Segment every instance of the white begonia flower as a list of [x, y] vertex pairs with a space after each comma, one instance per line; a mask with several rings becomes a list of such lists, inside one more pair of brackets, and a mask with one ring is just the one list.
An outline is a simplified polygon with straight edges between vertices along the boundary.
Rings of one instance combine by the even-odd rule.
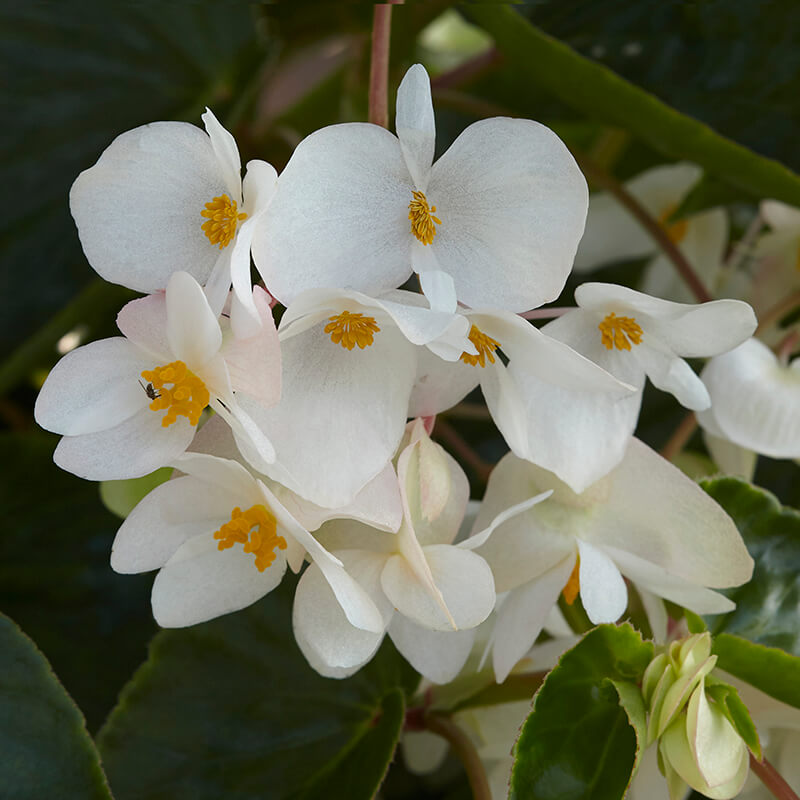
[[95, 165], [79, 174], [70, 191], [70, 206], [88, 262], [105, 279], [148, 294], [165, 288], [174, 271], [186, 271], [204, 285], [214, 314], [220, 313], [232, 283], [234, 291], [231, 315], [233, 331], [244, 339], [258, 332], [259, 316], [251, 296], [250, 249], [254, 227], [260, 223], [272, 199], [278, 177], [273, 167], [264, 161], [250, 161], [242, 181], [240, 156], [235, 140], [208, 108], [202, 117], [207, 132], [184, 122], [154, 122], [121, 134], [105, 150]]
[[[721, 588], [739, 585], [749, 580], [754, 565], [731, 518], [691, 480], [637, 439], [631, 439], [623, 460], [612, 472], [581, 494], [576, 494], [552, 473], [508, 453], [493, 470], [475, 528], [477, 533], [460, 545], [477, 550], [491, 565], [498, 593], [510, 592], [498, 609], [493, 648], [493, 663], [498, 681], [502, 681], [535, 640], [560, 593], [571, 603], [579, 592], [588, 616], [596, 624], [616, 621], [628, 606], [624, 575], [653, 594], [700, 613], [720, 613], [734, 608], [730, 600], [706, 587]], [[553, 490], [553, 496], [540, 502], [541, 492]]]
[[297, 587], [293, 619], [296, 638], [310, 664], [324, 675], [341, 678], [353, 673], [374, 655], [386, 631], [402, 654], [423, 676], [436, 683], [448, 682], [460, 671], [472, 647], [475, 627], [488, 617], [494, 607], [495, 595], [491, 571], [483, 559], [472, 552], [452, 545], [466, 508], [469, 489], [463, 470], [441, 447], [430, 440], [420, 419], [410, 425], [407, 443], [397, 459], [397, 472], [404, 513], [398, 534], [384, 534], [354, 522], [334, 522], [324, 525], [317, 537], [335, 555], [372, 598], [383, 615], [383, 627], [378, 635], [355, 629], [330, 599], [330, 590], [314, 563], [305, 571]]
[[699, 424], [713, 436], [725, 439], [748, 450], [775, 458], [800, 458], [800, 357], [784, 365], [769, 348], [757, 339], [749, 339], [734, 350], [711, 359], [702, 372], [701, 376], [712, 400], [712, 408], [698, 415]]
[[314, 312], [298, 319], [291, 306], [280, 326], [283, 378], [281, 403], [269, 409], [248, 399], [242, 400], [242, 406], [274, 445], [276, 457], [273, 463], [262, 462], [245, 439], [237, 441], [241, 452], [257, 469], [304, 498], [324, 507], [336, 508], [349, 504], [368, 482], [382, 472], [395, 453], [405, 430], [409, 398], [416, 373], [417, 347], [410, 342], [381, 303], [353, 292], [321, 292], [321, 301], [309, 304]]
[[330, 587], [335, 605], [357, 630], [382, 631], [382, 616], [364, 590], [349, 576], [339, 560], [333, 556], [289, 513], [267, 486], [236, 462], [203, 454], [185, 453], [171, 464], [185, 474], [160, 485], [140, 502], [119, 529], [112, 548], [111, 565], [116, 572], [135, 573], [159, 569], [153, 585], [152, 603], [155, 620], [163, 627], [181, 627], [196, 624], [248, 606], [278, 586], [288, 563], [297, 571], [307, 553]]
[[760, 214], [771, 230], [761, 235], [754, 248], [754, 253], [757, 263], [754, 270], [750, 299], [754, 306], [760, 310], [765, 310], [781, 300], [790, 292], [800, 286], [800, 209], [772, 200], [763, 200], [760, 205]]
[[575, 291], [578, 308], [545, 325], [539, 335], [567, 345], [638, 391], [625, 394], [597, 391], [596, 387], [571, 386], [544, 379], [537, 372], [521, 370], [512, 360], [507, 368], [518, 388], [513, 396], [519, 410], [506, 418], [494, 413], [494, 419], [514, 453], [555, 473], [575, 491], [581, 492], [620, 463], [636, 425], [646, 376], [658, 388], [671, 393], [688, 409], [704, 409], [711, 403], [704, 384], [683, 358], [712, 356], [735, 347], [752, 334], [757, 322], [750, 306], [738, 300], [720, 300], [698, 305], [679, 304], [648, 296], [625, 287], [599, 283], [585, 283]]
[[53, 457], [59, 467], [90, 480], [113, 480], [140, 477], [166, 465], [189, 446], [204, 408], [210, 405], [264, 461], [275, 458], [272, 445], [238, 404], [242, 396], [252, 397], [255, 403], [271, 405], [279, 401], [281, 367], [280, 350], [267, 295], [260, 288], [253, 289], [253, 302], [260, 314], [261, 332], [243, 340], [224, 333], [196, 279], [183, 271], [172, 274], [165, 292], [130, 301], [119, 313], [116, 323], [124, 336], [96, 341], [67, 353], [53, 368], [37, 398], [34, 414], [39, 426], [63, 435]]
[[345, 286], [373, 296], [398, 287], [415, 271], [433, 309], [454, 313], [457, 299], [468, 305], [492, 305], [520, 312], [557, 298], [565, 282], [582, 232], [588, 200], [586, 181], [566, 147], [550, 129], [529, 120], [496, 118], [479, 121], [468, 127], [437, 162], [433, 164], [435, 129], [429, 77], [422, 65], [413, 65], [397, 90], [396, 137], [379, 126], [361, 123], [340, 124], [319, 129], [299, 144], [278, 181], [279, 189], [268, 215], [256, 230], [253, 242], [254, 261], [272, 293], [287, 306], [304, 289]]
[[[669, 221], [674, 211], [679, 207], [703, 172], [695, 165], [681, 162], [649, 169], [624, 184], [626, 190], [659, 222], [707, 287], [713, 289], [720, 273], [728, 237], [728, 219], [723, 209], [714, 209], [685, 217], [675, 222]], [[616, 261], [655, 256], [646, 268], [642, 288], [645, 293], [668, 297], [681, 302], [691, 302], [695, 299], [681, 280], [668, 258], [660, 253], [658, 245], [630, 212], [612, 195], [602, 192], [591, 195], [585, 233], [580, 243], [575, 261], [575, 271], [582, 272]]]

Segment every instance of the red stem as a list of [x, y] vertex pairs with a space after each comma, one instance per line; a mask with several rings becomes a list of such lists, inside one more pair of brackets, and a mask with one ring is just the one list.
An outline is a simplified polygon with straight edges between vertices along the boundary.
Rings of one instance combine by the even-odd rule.
[[548, 307], [530, 310], [519, 314], [522, 318], [530, 320], [533, 319], [550, 319], [559, 317], [575, 309], [577, 307]]
[[392, 5], [396, 4], [398, 0], [393, 3], [376, 4], [374, 8], [371, 55], [369, 95], [369, 106], [368, 119], [370, 123], [376, 124], [384, 128], [388, 128], [388, 77]]
[[772, 764], [765, 758], [760, 762], [750, 753], [750, 767], [764, 785], [772, 794], [778, 800], [800, 800], [797, 795], [782, 776], [778, 773]]

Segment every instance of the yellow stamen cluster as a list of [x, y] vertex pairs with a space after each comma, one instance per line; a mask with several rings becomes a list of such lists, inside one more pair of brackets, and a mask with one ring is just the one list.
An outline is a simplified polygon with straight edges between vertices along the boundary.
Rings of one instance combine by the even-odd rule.
[[665, 230], [669, 239], [675, 244], [679, 244], [685, 237], [688, 229], [688, 221], [684, 218], [672, 223], [667, 222], [677, 208], [675, 204], [665, 209], [659, 217], [658, 221]]
[[360, 313], [352, 313], [348, 311], [344, 311], [339, 314], [329, 317], [329, 324], [325, 327], [324, 332], [330, 335], [331, 341], [351, 351], [356, 345], [361, 349], [372, 345], [374, 340], [374, 334], [380, 331], [375, 319]]
[[441, 220], [432, 214], [437, 211], [436, 206], [430, 206], [424, 193], [420, 191], [412, 191], [413, 199], [409, 204], [409, 212], [408, 217], [411, 222], [411, 230], [414, 236], [424, 245], [431, 244], [437, 232], [434, 222], [438, 224], [442, 224]]
[[221, 551], [230, 548], [239, 543], [244, 545], [243, 552], [255, 554], [255, 565], [261, 573], [272, 564], [276, 557], [275, 548], [284, 550], [288, 547], [285, 539], [277, 534], [277, 523], [275, 518], [264, 505], [259, 504], [251, 507], [244, 512], [236, 506], [231, 513], [231, 520], [214, 533], [214, 538], [220, 541], [217, 549]]
[[[210, 401], [210, 395], [203, 381], [191, 372], [182, 361], [178, 360], [162, 366], [158, 366], [151, 370], [146, 370], [141, 373], [142, 378], [152, 385], [153, 392], [149, 396], [156, 395], [150, 404], [150, 409], [156, 411], [168, 409], [162, 420], [162, 426], [166, 427], [175, 422], [179, 415], [187, 418], [192, 425], [197, 425], [201, 414]], [[171, 388], [166, 387], [171, 383]]]
[[482, 332], [477, 326], [472, 325], [468, 337], [470, 341], [474, 344], [478, 352], [476, 356], [463, 351], [460, 357], [460, 360], [472, 366], [479, 365], [485, 367], [487, 357], [490, 363], [494, 364], [495, 360], [494, 353], [500, 345], [500, 343]]
[[235, 235], [238, 222], [248, 218], [246, 213], [237, 213], [237, 202], [231, 199], [224, 193], [206, 204], [200, 215], [208, 220], [202, 224], [201, 228], [213, 246], [219, 244], [220, 251], [231, 242]]
[[567, 604], [572, 605], [579, 594], [580, 588], [579, 573], [580, 561], [580, 557], [578, 556], [571, 574], [567, 582], [562, 591], [562, 594]]
[[615, 347], [619, 350], [631, 350], [631, 344], [636, 345], [641, 343], [643, 332], [641, 328], [632, 317], [618, 317], [613, 313], [609, 313], [598, 326], [601, 333], [601, 342], [609, 351]]

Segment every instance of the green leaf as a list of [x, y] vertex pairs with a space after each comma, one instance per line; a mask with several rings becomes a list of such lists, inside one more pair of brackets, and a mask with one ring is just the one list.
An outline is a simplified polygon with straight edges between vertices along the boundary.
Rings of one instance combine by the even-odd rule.
[[[130, 4], [87, 0], [65, 12], [62, 5], [46, 3], [5, 3], [0, 14], [0, 57], [6, 74], [15, 76], [5, 87], [5, 106], [13, 111], [0, 131], [0, 176], [6, 186], [18, 187], [0, 222], [2, 294], [15, 300], [7, 304], [0, 322], [0, 351], [8, 351], [46, 322], [87, 284], [94, 274], [84, 260], [68, 204], [68, 190], [80, 171], [92, 165], [116, 135], [136, 126], [158, 120], [185, 119], [199, 125], [204, 106], [211, 106], [223, 122], [243, 92], [244, 84], [259, 75], [257, 67], [264, 56], [249, 4]], [[109, 318], [118, 309], [107, 305]]]
[[418, 677], [387, 640], [373, 660], [353, 677], [339, 681], [320, 677], [307, 665], [294, 640], [291, 625], [291, 608], [295, 581], [287, 576], [280, 587], [246, 610], [186, 629], [165, 631], [154, 638], [148, 662], [134, 675], [98, 739], [115, 798], [143, 800], [259, 800], [263, 798], [371, 798], [380, 784], [392, 758], [404, 719], [405, 697], [415, 689]]
[[140, 478], [122, 480], [104, 481], [100, 483], [100, 498], [107, 509], [119, 517], [126, 518], [137, 504], [152, 490], [169, 479], [173, 471], [171, 467], [163, 467], [153, 472]]
[[741, 699], [735, 687], [709, 675], [705, 679], [705, 689], [707, 696], [711, 697], [718, 705], [744, 741], [757, 760], [762, 760], [762, 753], [758, 733], [747, 708]]
[[534, 704], [516, 745], [511, 781], [512, 793], [519, 800], [581, 800], [616, 800], [623, 797], [638, 764], [639, 753], [645, 742], [645, 711], [638, 684], [655, 651], [651, 642], [645, 642], [629, 624], [619, 626], [602, 625], [587, 633], [577, 645], [563, 655], [558, 665], [551, 671], [534, 699]]
[[800, 709], [800, 658], [788, 654], [782, 650], [761, 645], [727, 633], [721, 633], [714, 638], [713, 651], [718, 657], [717, 666], [775, 698]]
[[708, 494], [719, 503], [733, 519], [755, 563], [753, 577], [746, 585], [723, 592], [737, 604], [736, 609], [728, 614], [705, 617], [709, 629], [715, 638], [722, 632], [730, 633], [770, 647], [776, 647], [800, 657], [800, 583], [797, 578], [800, 573], [800, 512], [782, 506], [773, 495], [740, 479], [726, 477], [705, 481], [701, 484]]
[[0, 534], [0, 608], [15, 619], [34, 638], [85, 715], [92, 732], [98, 728], [113, 705], [120, 690], [135, 668], [146, 658], [146, 644], [156, 630], [149, 603], [151, 575], [116, 575], [109, 566], [111, 545], [120, 520], [101, 507], [96, 484], [78, 478], [57, 468], [51, 458], [58, 437], [40, 432], [0, 434], [0, 462], [9, 465], [0, 484], [0, 505], [3, 509], [3, 524]]
[[591, 61], [533, 26], [510, 6], [489, 7], [476, 4], [462, 7], [468, 17], [492, 35], [498, 48], [517, 71], [519, 86], [532, 85], [555, 95], [565, 104], [590, 117], [627, 130], [669, 158], [689, 160], [701, 165], [707, 172], [757, 197], [770, 197], [800, 206], [800, 177], [780, 163], [759, 155], [720, 135], [704, 124], [677, 111], [605, 67]]
[[0, 615], [0, 754], [0, 792], [5, 800], [30, 800], [34, 798], [57, 798], [65, 800], [111, 800], [111, 796], [99, 762], [99, 756], [88, 733], [81, 713], [64, 690], [42, 654], [28, 637], [7, 617]]

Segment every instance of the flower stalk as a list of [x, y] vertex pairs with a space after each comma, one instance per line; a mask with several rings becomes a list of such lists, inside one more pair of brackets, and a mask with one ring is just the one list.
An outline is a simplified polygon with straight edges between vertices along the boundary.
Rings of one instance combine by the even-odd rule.
[[369, 93], [369, 108], [368, 119], [370, 123], [376, 124], [384, 128], [388, 128], [388, 75], [391, 29], [392, 4], [398, 4], [391, 2], [375, 5], [374, 10], [372, 36]]
[[750, 767], [764, 785], [777, 800], [799, 800], [798, 796], [770, 762], [765, 758], [759, 761], [750, 753]]

